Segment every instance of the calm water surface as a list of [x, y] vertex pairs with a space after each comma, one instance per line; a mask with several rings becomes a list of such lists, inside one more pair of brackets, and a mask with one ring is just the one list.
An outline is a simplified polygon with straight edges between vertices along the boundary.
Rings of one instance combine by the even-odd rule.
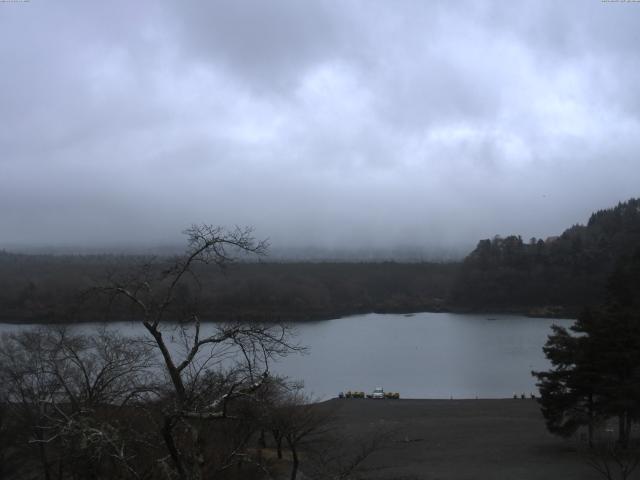
[[[412, 315], [386, 314], [368, 314], [297, 325], [299, 343], [309, 347], [309, 354], [289, 356], [277, 362], [271, 370], [295, 379], [303, 379], [307, 391], [319, 398], [335, 397], [339, 391], [358, 390], [368, 392], [378, 385], [389, 391], [397, 391], [405, 398], [494, 398], [509, 397], [515, 394], [535, 392], [535, 383], [529, 372], [549, 367], [541, 349], [553, 323], [568, 326], [573, 322], [566, 320], [530, 318], [510, 315], [485, 315], [434, 313], [421, 313]], [[120, 322], [112, 325], [124, 333], [145, 334], [139, 324]], [[0, 323], [0, 332], [25, 328]], [[82, 329], [92, 328], [83, 324]]]

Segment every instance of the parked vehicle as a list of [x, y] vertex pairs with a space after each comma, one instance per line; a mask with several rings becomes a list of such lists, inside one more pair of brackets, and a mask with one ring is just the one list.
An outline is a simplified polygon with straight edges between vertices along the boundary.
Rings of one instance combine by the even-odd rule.
[[382, 387], [376, 387], [373, 392], [371, 396], [371, 398], [376, 399], [384, 399], [385, 397], [385, 393]]

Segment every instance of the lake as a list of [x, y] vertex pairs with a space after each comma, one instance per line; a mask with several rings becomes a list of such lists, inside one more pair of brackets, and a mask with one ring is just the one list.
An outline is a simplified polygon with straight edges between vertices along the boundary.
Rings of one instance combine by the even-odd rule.
[[[492, 315], [437, 313], [407, 314], [373, 314], [350, 316], [332, 320], [305, 323], [296, 325], [299, 343], [309, 347], [309, 354], [289, 356], [277, 362], [272, 368], [273, 372], [304, 381], [306, 391], [319, 399], [334, 397], [341, 391], [354, 390], [369, 392], [379, 385], [388, 391], [397, 391], [404, 398], [502, 398], [516, 394], [536, 392], [535, 383], [529, 371], [546, 369], [549, 365], [541, 351], [553, 323], [565, 326], [572, 324], [571, 320], [531, 318], [513, 315]], [[137, 323], [119, 322], [110, 325], [128, 334], [144, 334], [144, 329]], [[0, 333], [25, 327], [0, 323]], [[83, 324], [80, 329], [88, 329], [91, 325]]]

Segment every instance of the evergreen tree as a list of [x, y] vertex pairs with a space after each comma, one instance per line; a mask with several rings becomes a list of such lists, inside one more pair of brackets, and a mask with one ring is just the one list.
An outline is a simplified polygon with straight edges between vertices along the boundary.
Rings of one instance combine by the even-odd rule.
[[552, 370], [545, 372], [532, 372], [538, 379], [541, 406], [549, 431], [567, 437], [584, 425], [588, 426], [590, 444], [593, 438], [593, 427], [598, 420], [618, 417], [618, 442], [624, 449], [628, 444], [632, 423], [640, 417], [640, 323], [636, 314], [631, 310], [623, 309], [616, 305], [610, 305], [605, 308], [584, 311], [570, 330], [555, 326], [544, 348], [545, 354], [552, 364]]
[[597, 391], [595, 387], [598, 377], [596, 355], [588, 338], [575, 336], [563, 327], [553, 325], [553, 332], [543, 349], [553, 368], [547, 372], [531, 372], [537, 377], [540, 394], [539, 401], [549, 431], [564, 437], [570, 436], [581, 426], [587, 426], [590, 446], [593, 439], [593, 428], [598, 416]]

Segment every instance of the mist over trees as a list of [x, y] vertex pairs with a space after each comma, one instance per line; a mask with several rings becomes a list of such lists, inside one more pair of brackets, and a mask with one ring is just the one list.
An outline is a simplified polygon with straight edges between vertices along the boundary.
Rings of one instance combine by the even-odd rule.
[[[585, 225], [574, 225], [557, 237], [525, 240], [518, 236], [497, 237], [481, 240], [473, 251], [461, 262], [276, 262], [268, 256], [259, 261], [242, 259], [223, 275], [214, 266], [195, 265], [202, 286], [198, 292], [200, 314], [205, 321], [223, 320], [294, 321], [331, 318], [349, 314], [376, 312], [457, 311], [495, 311], [518, 312], [542, 316], [576, 316], [584, 306], [596, 306], [604, 301], [608, 279], [618, 265], [626, 265], [640, 244], [639, 200], [631, 199], [612, 208], [593, 213]], [[108, 306], [98, 299], [79, 295], [81, 291], [89, 289], [108, 271], [115, 275], [145, 264], [159, 273], [172, 256], [90, 255], [31, 255], [0, 252], [0, 314], [4, 322], [50, 322], [112, 320], [127, 320], [131, 318], [131, 306], [119, 299]], [[186, 302], [196, 294], [195, 285], [185, 283], [175, 295]], [[624, 270], [619, 270], [619, 283], [632, 287], [624, 278]], [[633, 290], [626, 295], [633, 298]]]

